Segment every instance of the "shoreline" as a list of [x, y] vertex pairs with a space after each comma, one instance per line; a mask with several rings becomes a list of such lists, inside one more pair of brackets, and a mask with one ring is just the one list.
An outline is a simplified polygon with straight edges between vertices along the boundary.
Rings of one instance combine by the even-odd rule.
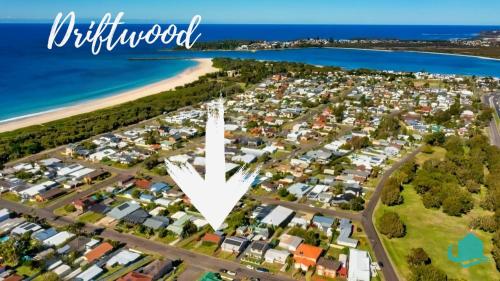
[[393, 52], [409, 52], [426, 54], [445, 55], [452, 56], [467, 57], [481, 59], [487, 60], [500, 61], [500, 59], [498, 58], [488, 57], [475, 55], [471, 55], [455, 53], [437, 52], [427, 51], [409, 50], [405, 50], [381, 49], [360, 48], [338, 47], [326, 47], [324, 48], [341, 49], [351, 49], [369, 51]]
[[[298, 50], [305, 49], [313, 48], [322, 49], [334, 49], [355, 50], [368, 51], [391, 52], [409, 52], [427, 54], [443, 55], [454, 56], [467, 57], [488, 60], [496, 61], [500, 61], [500, 58], [486, 57], [488, 56], [471, 55], [456, 53], [437, 52], [427, 51], [409, 50], [400, 49], [396, 50], [392, 49], [374, 48], [368, 48], [346, 47], [333, 47], [327, 46], [325, 47], [301, 47], [285, 48], [267, 49], [245, 50], [220, 50], [216, 49], [198, 50], [194, 50], [192, 51], [205, 52], [211, 52], [215, 51], [222, 52], [247, 52], [270, 51]], [[175, 50], [164, 50], [169, 51], [175, 52]]]
[[212, 66], [212, 62], [210, 58], [191, 59], [197, 62], [198, 64], [183, 71], [175, 76], [150, 84], [137, 88], [118, 93], [114, 95], [83, 102], [68, 106], [46, 111], [8, 119], [0, 121], [0, 133], [6, 132], [34, 125], [40, 125], [49, 122], [69, 117], [102, 109], [114, 106], [173, 89], [180, 86], [196, 81], [199, 77], [218, 70]]

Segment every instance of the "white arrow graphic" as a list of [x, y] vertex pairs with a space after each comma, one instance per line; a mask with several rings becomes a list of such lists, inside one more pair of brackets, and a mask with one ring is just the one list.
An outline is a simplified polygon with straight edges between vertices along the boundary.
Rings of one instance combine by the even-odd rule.
[[205, 147], [205, 166], [206, 170], [204, 180], [190, 163], [175, 164], [167, 160], [165, 160], [167, 170], [170, 176], [190, 199], [192, 204], [205, 218], [214, 230], [219, 229], [228, 215], [241, 197], [245, 194], [258, 174], [259, 168], [252, 172], [244, 169], [244, 167], [240, 168], [231, 178], [226, 181], [225, 157], [224, 142], [224, 115], [223, 100], [221, 99], [208, 105], [207, 110], [206, 136]]

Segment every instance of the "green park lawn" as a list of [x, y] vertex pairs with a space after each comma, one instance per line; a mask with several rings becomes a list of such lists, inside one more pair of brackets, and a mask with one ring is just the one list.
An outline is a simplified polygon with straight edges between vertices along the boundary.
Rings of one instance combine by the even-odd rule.
[[97, 222], [103, 218], [104, 216], [103, 214], [97, 213], [91, 211], [87, 211], [87, 212], [83, 214], [78, 217], [78, 221], [86, 223], [90, 223], [92, 224]]
[[446, 149], [439, 147], [433, 147], [433, 153], [418, 153], [415, 158], [415, 162], [420, 165], [424, 163], [426, 161], [432, 159], [439, 160], [444, 159], [444, 158], [446, 154]]
[[379, 203], [374, 215], [375, 219], [375, 224], [383, 213], [388, 210], [397, 212], [406, 226], [406, 236], [402, 238], [388, 239], [383, 235], [379, 234], [386, 250], [399, 273], [400, 277], [408, 280], [410, 275], [410, 271], [406, 260], [406, 256], [412, 248], [422, 247], [428, 254], [432, 260], [432, 264], [446, 272], [449, 278], [453, 278], [469, 280], [482, 280], [486, 281], [491, 280], [500, 280], [500, 275], [496, 269], [490, 253], [492, 248], [492, 234], [477, 230], [471, 232], [483, 241], [484, 247], [484, 253], [491, 261], [468, 268], [461, 268], [461, 266], [448, 260], [448, 246], [453, 243], [456, 247], [457, 242], [469, 233], [468, 223], [472, 217], [490, 214], [476, 206], [470, 213], [461, 217], [457, 217], [449, 216], [440, 210], [430, 209], [426, 209], [423, 205], [420, 197], [411, 186], [406, 186], [402, 194], [404, 198], [404, 204], [397, 206], [389, 207]]
[[1, 200], [2, 199], [13, 202], [20, 202], [21, 200], [21, 198], [17, 195], [11, 192], [7, 192], [0, 195]]

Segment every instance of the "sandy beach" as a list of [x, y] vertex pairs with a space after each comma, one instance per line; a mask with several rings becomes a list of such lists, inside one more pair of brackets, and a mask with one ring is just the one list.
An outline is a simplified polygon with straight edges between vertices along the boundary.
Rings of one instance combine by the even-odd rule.
[[197, 80], [201, 76], [218, 70], [212, 66], [211, 59], [193, 59], [199, 63], [195, 66], [187, 69], [181, 73], [173, 77], [135, 89], [107, 97], [86, 102], [41, 113], [23, 117], [0, 123], [0, 132], [10, 131], [28, 126], [41, 124], [60, 119], [109, 107], [159, 93]]

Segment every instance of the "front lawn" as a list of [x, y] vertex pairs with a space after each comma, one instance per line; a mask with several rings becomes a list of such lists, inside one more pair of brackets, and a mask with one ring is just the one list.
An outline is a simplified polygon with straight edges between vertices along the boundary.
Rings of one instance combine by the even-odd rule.
[[[448, 278], [452, 278], [470, 280], [499, 280], [500, 275], [496, 269], [490, 253], [492, 246], [491, 238], [492, 234], [480, 231], [470, 231], [468, 224], [471, 218], [477, 216], [491, 214], [483, 210], [476, 206], [469, 214], [461, 217], [457, 217], [449, 216], [440, 210], [428, 209], [424, 207], [420, 197], [411, 186], [406, 186], [402, 194], [405, 202], [401, 205], [392, 207], [388, 207], [380, 203], [377, 208], [375, 214], [375, 223], [386, 210], [394, 211], [398, 213], [402, 220], [406, 225], [406, 236], [402, 238], [389, 239], [380, 234], [383, 243], [391, 259], [398, 271], [401, 277], [408, 279], [410, 272], [408, 265], [406, 261], [406, 256], [412, 248], [422, 247], [427, 252], [431, 259], [433, 265], [446, 272]], [[463, 268], [458, 264], [448, 260], [448, 247], [452, 244], [456, 247], [456, 243], [469, 233], [471, 232], [483, 241], [484, 247], [484, 253], [491, 261], [468, 268]]]
[[105, 215], [98, 213], [90, 211], [87, 212], [78, 217], [78, 221], [86, 223], [94, 224], [95, 223], [102, 219]]

